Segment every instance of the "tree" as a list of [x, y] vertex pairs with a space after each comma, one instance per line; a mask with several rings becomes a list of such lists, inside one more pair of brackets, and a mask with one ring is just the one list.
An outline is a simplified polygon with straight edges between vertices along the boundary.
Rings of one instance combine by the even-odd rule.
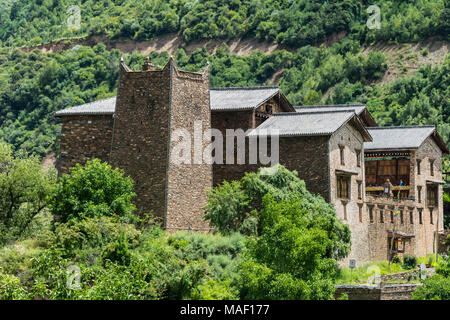
[[12, 152], [11, 147], [0, 141], [0, 244], [8, 240], [18, 239], [27, 233], [36, 217], [47, 207], [56, 179], [56, 173], [52, 170], [46, 171], [42, 167], [38, 158], [33, 156], [29, 157], [25, 154], [15, 156]]
[[244, 255], [239, 270], [241, 274], [241, 299], [332, 299], [334, 292], [334, 279], [336, 275], [337, 265], [335, 258], [345, 257], [349, 253], [350, 243], [350, 234], [348, 228], [338, 220], [333, 209], [324, 201], [311, 202], [300, 194], [291, 194], [288, 198], [277, 202], [270, 193], [263, 198], [263, 208], [260, 213], [261, 233], [260, 237], [251, 237], [247, 244], [248, 250]]
[[240, 232], [248, 235], [260, 234], [262, 229], [260, 211], [263, 206], [262, 201], [265, 196], [270, 194], [274, 201], [280, 201], [294, 197], [299, 197], [305, 201], [305, 205], [312, 211], [317, 209], [317, 213], [327, 219], [328, 237], [333, 240], [334, 246], [330, 253], [330, 257], [338, 259], [345, 257], [348, 253], [350, 248], [350, 230], [337, 219], [334, 207], [319, 196], [314, 195], [306, 189], [305, 181], [299, 179], [297, 171], [290, 171], [280, 164], [275, 167], [268, 169], [261, 169], [256, 173], [248, 173], [239, 181], [225, 182], [210, 191], [208, 202], [205, 211], [205, 219], [210, 220], [212, 226], [218, 231], [224, 234], [229, 234], [233, 232]]
[[66, 222], [73, 219], [77, 220], [89, 217], [100, 217], [105, 216], [116, 217], [121, 220], [127, 221], [131, 221], [135, 219], [133, 213], [136, 209], [134, 205], [131, 201], [135, 194], [133, 191], [134, 184], [131, 178], [125, 177], [123, 172], [117, 168], [113, 170], [107, 163], [101, 163], [99, 159], [95, 159], [86, 163], [84, 167], [78, 164], [70, 170], [70, 174], [64, 174], [56, 188], [55, 192], [51, 200], [51, 211], [60, 218], [61, 222]]

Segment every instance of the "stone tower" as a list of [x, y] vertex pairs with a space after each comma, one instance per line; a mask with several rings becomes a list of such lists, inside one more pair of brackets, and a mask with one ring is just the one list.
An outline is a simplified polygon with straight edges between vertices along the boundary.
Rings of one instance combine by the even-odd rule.
[[[135, 202], [141, 215], [152, 212], [152, 216], [164, 222], [165, 229], [172, 230], [185, 229], [202, 230], [208, 228], [208, 223], [202, 220], [203, 211], [207, 198], [206, 191], [212, 187], [212, 165], [204, 163], [177, 164], [172, 160], [171, 151], [178, 142], [178, 138], [173, 136], [174, 131], [182, 129], [194, 136], [194, 125], [201, 125], [203, 132], [211, 127], [209, 93], [209, 65], [200, 72], [188, 72], [179, 70], [172, 57], [163, 69], [155, 69], [148, 58], [143, 66], [142, 71], [132, 71], [121, 61], [118, 90], [111, 145], [110, 162], [113, 166], [123, 169], [135, 182], [135, 191], [137, 195]], [[210, 143], [202, 141], [202, 146]], [[191, 155], [194, 146], [192, 141]]]

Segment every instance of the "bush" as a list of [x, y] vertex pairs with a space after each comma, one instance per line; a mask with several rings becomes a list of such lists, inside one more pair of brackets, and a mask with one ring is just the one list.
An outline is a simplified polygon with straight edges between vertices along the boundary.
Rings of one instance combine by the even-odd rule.
[[397, 254], [395, 254], [392, 259], [391, 262], [397, 264], [402, 264], [402, 262], [400, 256]]
[[412, 294], [412, 300], [450, 300], [450, 278], [438, 274], [431, 277], [423, 281], [423, 286], [417, 288]]
[[40, 229], [44, 224], [41, 219], [47, 205], [51, 196], [56, 178], [56, 174], [54, 170], [45, 171], [38, 158], [33, 156], [31, 157], [25, 154], [13, 154], [12, 150], [10, 146], [0, 141], [0, 246], [8, 241], [20, 239], [30, 235], [33, 229]]
[[412, 269], [416, 268], [417, 264], [417, 258], [413, 256], [406, 254], [403, 257], [403, 267], [406, 269]]
[[334, 280], [336, 276], [337, 264], [335, 258], [343, 257], [348, 254], [350, 245], [350, 235], [347, 227], [337, 218], [333, 209], [323, 200], [312, 203], [301, 195], [291, 195], [288, 199], [277, 201], [269, 194], [263, 198], [263, 207], [260, 213], [261, 227], [261, 235], [257, 237], [251, 237], [247, 244], [248, 251], [243, 255], [243, 263], [238, 267], [241, 276], [240, 287], [240, 297], [246, 299], [333, 299], [334, 288]]
[[122, 221], [128, 222], [137, 220], [133, 213], [136, 209], [131, 201], [135, 194], [133, 191], [133, 182], [130, 177], [125, 177], [123, 172], [118, 169], [112, 169], [110, 165], [102, 163], [97, 159], [87, 162], [84, 167], [78, 164], [75, 167], [71, 168], [70, 175], [64, 174], [61, 178], [51, 202], [51, 209], [54, 214], [58, 216], [63, 223], [72, 220], [81, 220], [81, 219], [106, 216], [110, 217], [114, 217]]
[[131, 261], [131, 253], [128, 247], [127, 239], [122, 235], [119, 240], [114, 242], [107, 245], [102, 254], [103, 259], [106, 260], [117, 263], [121, 265], [128, 266]]
[[20, 279], [14, 276], [2, 274], [0, 268], [0, 300], [18, 300], [29, 299], [31, 298], [27, 293], [25, 289], [20, 285]]

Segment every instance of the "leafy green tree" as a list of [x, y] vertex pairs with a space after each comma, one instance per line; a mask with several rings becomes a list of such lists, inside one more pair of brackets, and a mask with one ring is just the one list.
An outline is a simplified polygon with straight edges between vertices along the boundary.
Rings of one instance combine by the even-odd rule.
[[125, 177], [123, 172], [118, 169], [112, 169], [111, 166], [105, 163], [101, 163], [99, 159], [95, 159], [87, 162], [84, 166], [78, 164], [70, 170], [70, 174], [64, 174], [61, 178], [59, 183], [51, 200], [51, 209], [52, 213], [59, 217], [61, 222], [83, 219], [90, 217], [101, 217], [103, 216], [116, 217], [121, 220], [126, 221], [135, 220], [133, 213], [136, 209], [132, 201], [135, 194], [133, 191], [134, 184], [131, 178]]
[[334, 291], [334, 280], [336, 275], [337, 265], [335, 258], [343, 258], [349, 253], [350, 245], [350, 234], [348, 228], [338, 220], [333, 209], [324, 201], [313, 203], [299, 194], [292, 194], [286, 199], [277, 202], [269, 193], [263, 200], [263, 208], [260, 212], [261, 232], [260, 237], [251, 237], [247, 243], [248, 250], [243, 257], [243, 261], [239, 269], [241, 276], [240, 289], [241, 299], [332, 299]]
[[14, 155], [10, 146], [0, 141], [0, 245], [8, 240], [18, 239], [28, 234], [33, 223], [36, 222], [36, 217], [43, 213], [49, 202], [50, 198], [56, 179], [56, 175], [54, 170], [44, 170], [41, 165], [38, 157], [30, 157], [24, 154], [20, 155]]
[[263, 221], [261, 221], [260, 213], [263, 206], [263, 198], [269, 194], [274, 200], [279, 202], [287, 199], [299, 197], [303, 200], [303, 208], [308, 208], [313, 216], [317, 215], [326, 221], [327, 236], [333, 240], [332, 250], [328, 252], [330, 258], [341, 259], [349, 253], [350, 245], [350, 232], [348, 227], [344, 226], [336, 216], [335, 208], [320, 196], [313, 195], [307, 190], [304, 181], [299, 179], [296, 171], [290, 171], [280, 164], [275, 167], [268, 169], [261, 169], [256, 173], [248, 173], [239, 181], [225, 182], [211, 191], [205, 211], [205, 218], [210, 220], [212, 226], [222, 233], [227, 234], [234, 232], [242, 232], [242, 226], [254, 226], [250, 229], [246, 227], [244, 233], [250, 235], [261, 234], [263, 230]]

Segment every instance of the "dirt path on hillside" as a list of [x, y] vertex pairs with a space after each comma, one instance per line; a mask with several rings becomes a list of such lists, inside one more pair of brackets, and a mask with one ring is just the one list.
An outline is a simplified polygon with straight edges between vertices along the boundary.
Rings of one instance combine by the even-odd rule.
[[450, 44], [448, 41], [438, 40], [431, 38], [427, 40], [414, 43], [391, 44], [381, 43], [365, 48], [363, 52], [367, 54], [371, 51], [375, 50], [380, 51], [385, 55], [387, 59], [388, 69], [383, 78], [377, 81], [379, 83], [384, 83], [391, 82], [401, 77], [410, 76], [421, 67], [430, 64], [434, 66], [441, 64], [449, 52]]
[[226, 41], [211, 39], [195, 40], [186, 45], [178, 34], [170, 34], [150, 40], [143, 41], [127, 40], [117, 40], [113, 41], [105, 36], [90, 36], [86, 38], [60, 40], [36, 46], [22, 48], [23, 51], [29, 52], [35, 49], [39, 49], [43, 52], [59, 52], [70, 49], [78, 45], [93, 46], [99, 43], [104, 43], [108, 50], [116, 49], [129, 54], [135, 51], [145, 55], [153, 51], [160, 52], [166, 51], [173, 55], [178, 48], [183, 48], [188, 55], [199, 48], [206, 48], [210, 54], [214, 54], [219, 47], [224, 43], [228, 45], [231, 52], [235, 53], [242, 56], [248, 56], [253, 50], [258, 50], [266, 54], [269, 54], [278, 49], [292, 50], [279, 45], [264, 41], [260, 41], [256, 39], [234, 39]]

